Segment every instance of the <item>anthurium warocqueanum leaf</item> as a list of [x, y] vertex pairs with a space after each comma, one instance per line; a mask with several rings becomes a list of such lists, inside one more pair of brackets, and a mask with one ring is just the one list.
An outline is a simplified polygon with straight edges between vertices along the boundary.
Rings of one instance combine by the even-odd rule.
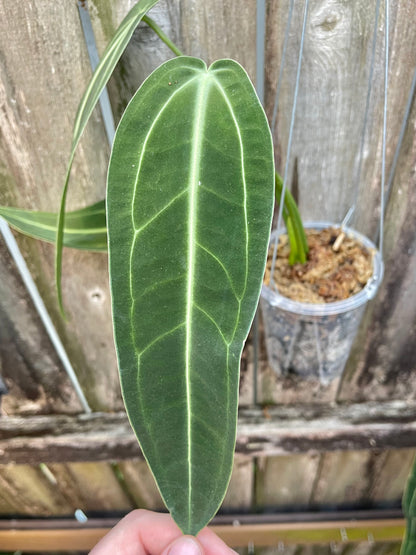
[[65, 207], [71, 170], [77, 147], [84, 130], [104, 88], [109, 80], [116, 65], [127, 46], [134, 31], [144, 16], [159, 0], [139, 0], [135, 6], [130, 10], [118, 28], [110, 43], [108, 44], [87, 88], [84, 93], [80, 102], [75, 119], [69, 160], [62, 195], [57, 227], [56, 240], [55, 272], [58, 301], [61, 312], [64, 313], [62, 297], [61, 281], [62, 267], [62, 253], [65, 218]]
[[162, 65], [146, 80], [129, 105], [117, 130], [109, 167], [107, 198], [107, 216], [114, 329], [124, 399], [129, 417], [165, 502], [173, 517], [184, 532], [196, 534], [215, 514], [224, 496], [231, 473], [236, 432], [240, 355], [257, 305], [265, 262], [273, 207], [274, 169], [271, 138], [265, 116], [245, 71], [235, 62], [228, 60], [217, 61], [208, 69], [202, 60], [180, 56]]
[[[64, 246], [78, 249], [103, 252], [107, 252], [107, 239], [106, 218], [105, 201], [103, 200], [92, 205], [66, 214], [63, 241]], [[0, 215], [16, 230], [31, 237], [48, 242], [54, 243], [56, 238], [58, 214], [49, 212], [32, 211], [10, 207], [0, 206]]]

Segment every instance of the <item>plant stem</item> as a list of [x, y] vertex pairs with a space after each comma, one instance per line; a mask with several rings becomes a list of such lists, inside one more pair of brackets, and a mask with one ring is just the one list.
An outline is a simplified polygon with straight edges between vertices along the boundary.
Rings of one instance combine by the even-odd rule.
[[142, 21], [146, 23], [159, 37], [169, 48], [176, 56], [182, 56], [183, 54], [179, 49], [167, 36], [157, 24], [153, 19], [146, 15], [142, 17]]
[[[283, 215], [288, 234], [290, 247], [289, 263], [292, 265], [296, 263], [304, 264], [306, 262], [309, 249], [306, 236], [299, 211], [295, 201], [290, 192], [286, 189], [285, 193]], [[275, 175], [276, 201], [280, 204], [283, 188], [283, 181], [280, 175], [276, 171]]]

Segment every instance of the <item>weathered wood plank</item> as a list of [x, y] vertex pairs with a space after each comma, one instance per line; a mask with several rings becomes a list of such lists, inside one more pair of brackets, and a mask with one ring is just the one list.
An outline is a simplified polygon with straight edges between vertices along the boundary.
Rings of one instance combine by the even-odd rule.
[[371, 307], [361, 327], [352, 357], [346, 371], [339, 396], [339, 400], [354, 400], [391, 398], [414, 399], [416, 395], [416, 376], [415, 372], [416, 350], [416, 237], [413, 226], [408, 222], [414, 222], [416, 217], [416, 176], [414, 170], [416, 163], [416, 104], [414, 104], [397, 170], [393, 191], [387, 213], [385, 243], [385, 276], [381, 291]]
[[311, 505], [321, 505], [335, 507], [344, 507], [361, 504], [364, 506], [369, 503], [368, 494], [370, 485], [372, 466], [372, 455], [371, 451], [349, 451], [341, 452], [325, 453], [321, 455], [321, 460], [310, 501]]
[[[6, 515], [11, 513], [42, 516], [61, 515], [66, 515], [71, 514], [72, 510], [70, 505], [62, 494], [57, 488], [47, 473], [43, 472], [41, 467], [36, 467], [28, 465], [12, 465], [1, 465], [0, 472], [0, 486], [1, 496], [7, 501], [8, 505]], [[1, 511], [5, 507], [0, 507]], [[9, 510], [13, 507], [12, 511]]]
[[[392, 403], [329, 407], [324, 410], [320, 406], [278, 407], [263, 410], [257, 408], [240, 410], [236, 449], [237, 454], [252, 456], [267, 456], [283, 454], [341, 450], [354, 450], [412, 448], [416, 447], [416, 421], [414, 404], [407, 404], [396, 401]], [[105, 414], [96, 413], [91, 415], [65, 416], [8, 417], [0, 419], [0, 463], [17, 462], [60, 462], [118, 460], [141, 457], [140, 450], [129, 424], [125, 413]]]
[[127, 511], [133, 508], [131, 501], [121, 486], [111, 465], [107, 463], [94, 462], [95, 463], [89, 463], [52, 464], [47, 467], [56, 481], [56, 487], [68, 501], [71, 505], [73, 513], [76, 509], [80, 509], [86, 512], [93, 511]]
[[122, 475], [127, 488], [137, 507], [152, 510], [163, 510], [165, 506], [162, 499], [154, 479], [146, 462], [142, 459], [119, 461], [118, 467]]
[[2, 414], [21, 414], [58, 412], [65, 413], [79, 412], [82, 408], [53, 348], [10, 256], [0, 235], [0, 373], [8, 389], [8, 393], [2, 399]]
[[[81, 30], [76, 3], [54, 3], [36, 0], [32, 2], [14, 3], [0, 0], [0, 102], [2, 109], [0, 116], [1, 135], [0, 144], [0, 203], [41, 210], [58, 210], [72, 134], [73, 119], [83, 90], [91, 73]], [[63, 288], [69, 321], [66, 325], [58, 314], [54, 289], [53, 248], [34, 241], [18, 240], [39, 289], [59, 331], [87, 396], [94, 409], [120, 409], [122, 405], [118, 382], [111, 326], [106, 257], [71, 251], [64, 252]], [[96, 112], [85, 135], [76, 159], [69, 196], [69, 207], [79, 207], [104, 196], [108, 149], [99, 113]], [[4, 308], [4, 298], [0, 302]]]
[[255, 503], [257, 507], [272, 507], [276, 509], [290, 508], [290, 510], [299, 510], [308, 506], [312, 494], [315, 477], [318, 469], [319, 461], [319, 455], [315, 453], [313, 454], [304, 454], [286, 455], [278, 457], [262, 457], [257, 459], [256, 478], [256, 496]]
[[415, 456], [415, 449], [404, 449], [399, 451], [386, 451], [379, 454], [375, 461], [373, 469], [372, 483], [369, 492], [369, 497], [375, 503], [400, 503], [403, 493]]
[[252, 458], [243, 456], [235, 455], [232, 473], [228, 489], [220, 510], [239, 512], [250, 509], [253, 504], [254, 469], [253, 461]]
[[[341, 0], [312, 0], [309, 7], [291, 160], [298, 159], [299, 197], [302, 214], [306, 220], [327, 220], [340, 222], [353, 202], [356, 173], [370, 71], [371, 51], [377, 0], [345, 2]], [[381, 154], [384, 50], [384, 14], [381, 8], [379, 23], [368, 127], [365, 139], [363, 172], [357, 209], [357, 227], [371, 237], [377, 232], [381, 165]], [[416, 39], [413, 32], [416, 16], [412, 2], [390, 3], [390, 38], [389, 137], [388, 162], [392, 161], [393, 147], [396, 143], [414, 67], [408, 57], [416, 48]], [[275, 135], [279, 167], [285, 163], [289, 125], [292, 107], [303, 15], [303, 2], [295, 5], [280, 90], [278, 115]], [[268, 115], [272, 116], [290, 0], [274, 0], [268, 3], [266, 74], [266, 104]]]

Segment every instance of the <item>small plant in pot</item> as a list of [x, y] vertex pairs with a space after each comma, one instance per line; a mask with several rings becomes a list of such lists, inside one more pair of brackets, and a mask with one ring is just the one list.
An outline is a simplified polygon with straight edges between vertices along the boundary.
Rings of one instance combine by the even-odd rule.
[[[284, 207], [282, 212], [287, 232], [276, 230], [272, 233], [268, 264], [262, 289], [261, 301], [268, 357], [271, 368], [280, 375], [293, 375], [301, 377], [318, 379], [325, 384], [341, 376], [367, 302], [375, 295], [383, 275], [383, 265], [380, 254], [372, 242], [354, 230], [347, 228], [339, 228], [328, 222], [316, 222], [303, 226], [296, 204], [289, 191], [285, 191]], [[284, 187], [280, 176], [276, 173], [276, 198], [281, 199]]]

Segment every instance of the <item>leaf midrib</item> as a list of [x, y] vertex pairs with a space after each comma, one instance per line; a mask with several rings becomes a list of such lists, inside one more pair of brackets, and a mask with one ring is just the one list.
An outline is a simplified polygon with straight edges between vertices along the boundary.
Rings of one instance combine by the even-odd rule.
[[188, 521], [191, 522], [192, 492], [192, 435], [191, 420], [192, 414], [190, 374], [191, 370], [192, 313], [193, 305], [195, 273], [196, 229], [196, 214], [200, 168], [200, 155], [202, 147], [202, 132], [205, 121], [207, 91], [209, 83], [208, 72], [200, 83], [195, 110], [192, 155], [188, 181], [189, 198], [188, 209], [188, 274], [186, 296], [186, 329], [185, 364], [186, 401], [187, 407], [187, 433], [188, 481]]

